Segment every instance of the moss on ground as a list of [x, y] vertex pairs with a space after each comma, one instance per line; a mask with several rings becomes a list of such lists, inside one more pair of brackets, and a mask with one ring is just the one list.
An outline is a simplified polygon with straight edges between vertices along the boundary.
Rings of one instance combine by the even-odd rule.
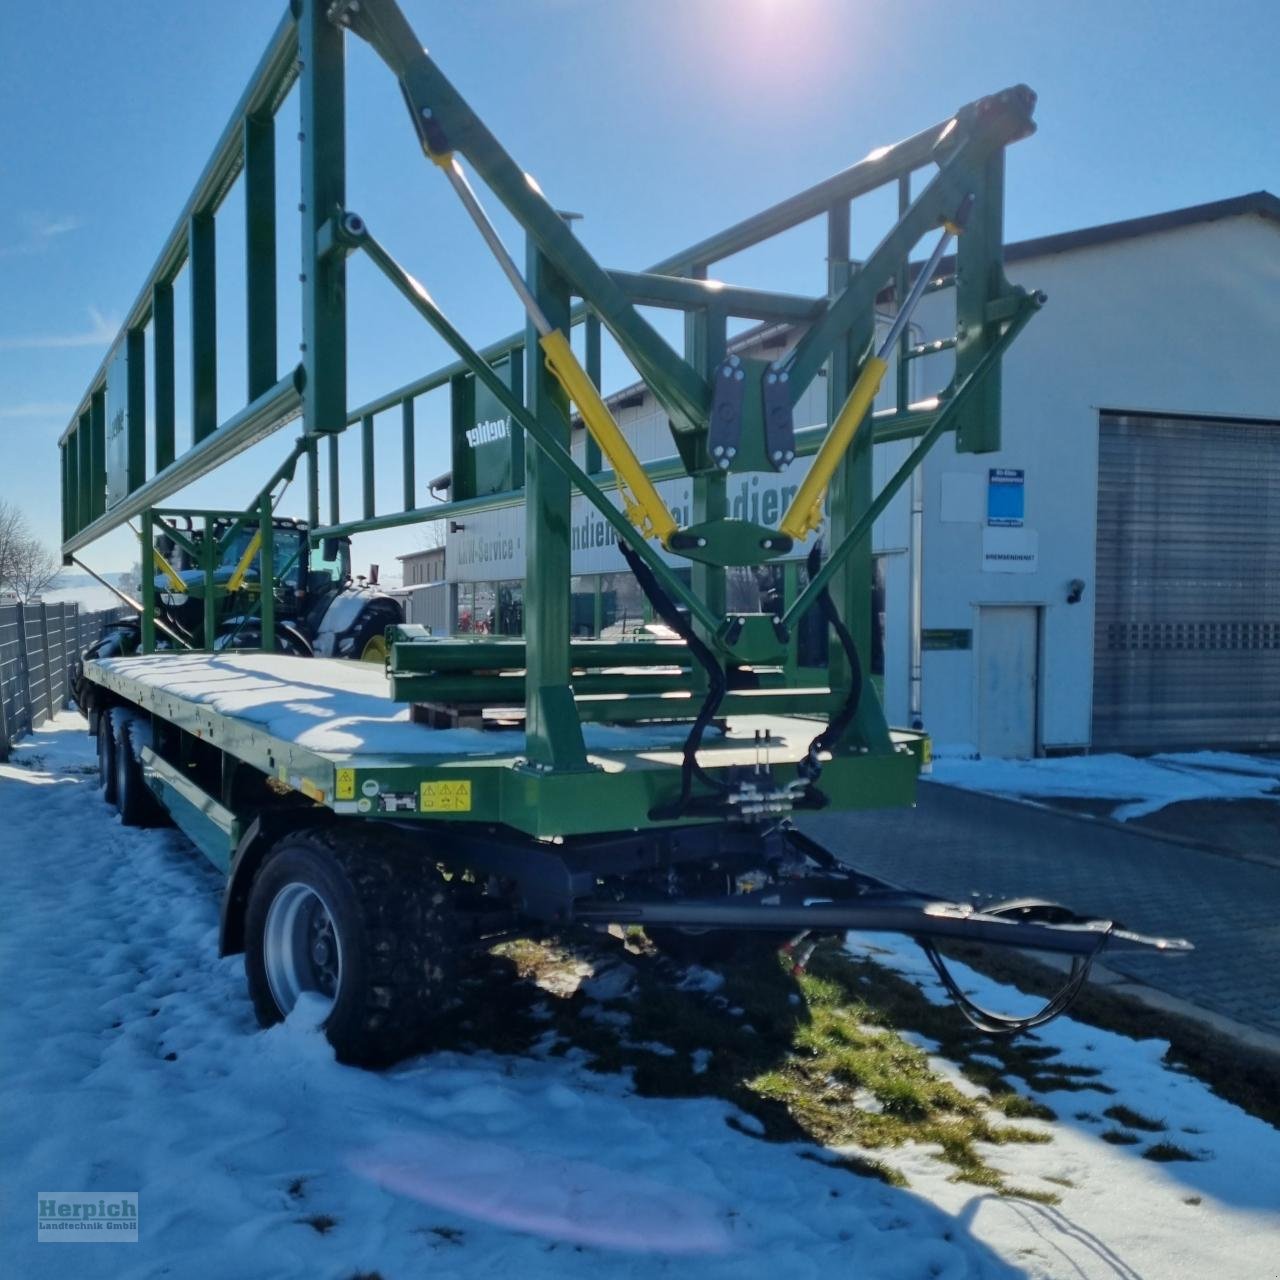
[[[985, 1157], [982, 1147], [1050, 1141], [1048, 1132], [1010, 1121], [1055, 1119], [1051, 1109], [1020, 1092], [1015, 1082], [1041, 1078], [1048, 1071], [1088, 1088], [1088, 1069], [1047, 1063], [1055, 1051], [1033, 1041], [1002, 1043], [973, 1030], [954, 1009], [933, 1004], [912, 983], [869, 961], [851, 958], [831, 942], [820, 945], [804, 974], [794, 977], [769, 943], [749, 942], [714, 967], [724, 981], [714, 990], [680, 989], [681, 968], [632, 930], [622, 939], [591, 934], [570, 943], [524, 939], [497, 945], [471, 977], [484, 999], [467, 1000], [442, 1035], [450, 1046], [519, 1053], [552, 1033], [551, 1054], [583, 1051], [588, 1068], [604, 1072], [628, 1071], [642, 1096], [726, 1098], [753, 1120], [736, 1126], [767, 1141], [815, 1143], [834, 1150], [824, 1162], [901, 1186], [905, 1179], [887, 1163], [864, 1153], [923, 1143], [953, 1168], [953, 1179], [1044, 1202], [1056, 1203], [1055, 1193], [1012, 1187]], [[597, 1000], [573, 986], [586, 960], [600, 967], [625, 962], [634, 972], [629, 998]], [[979, 1088], [965, 1091], [930, 1066], [929, 1054], [900, 1033], [914, 1033], [935, 1044]]]

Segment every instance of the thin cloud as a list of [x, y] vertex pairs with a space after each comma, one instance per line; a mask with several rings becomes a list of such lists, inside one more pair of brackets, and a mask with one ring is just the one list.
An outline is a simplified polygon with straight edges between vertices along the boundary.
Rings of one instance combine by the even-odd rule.
[[90, 329], [61, 334], [27, 335], [0, 338], [0, 350], [52, 350], [107, 345], [116, 337], [119, 322], [110, 321], [95, 308], [87, 308], [91, 324]]
[[64, 215], [57, 217], [48, 217], [41, 215], [34, 215], [29, 222], [33, 234], [41, 239], [46, 240], [77, 230], [82, 224], [81, 220], [74, 215]]
[[81, 219], [74, 215], [51, 216], [40, 214], [30, 214], [25, 217], [25, 233], [19, 238], [8, 244], [0, 245], [0, 257], [20, 256], [39, 253], [47, 249], [52, 241], [82, 227]]
[[6, 406], [0, 406], [0, 419], [12, 420], [31, 419], [61, 419], [67, 417], [76, 407], [70, 403], [48, 402], [27, 402]]

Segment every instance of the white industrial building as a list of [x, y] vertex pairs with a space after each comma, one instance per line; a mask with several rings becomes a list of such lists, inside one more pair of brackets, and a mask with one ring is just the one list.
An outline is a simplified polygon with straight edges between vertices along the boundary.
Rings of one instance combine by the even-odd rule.
[[[1266, 192], [1011, 245], [1005, 255], [1009, 279], [1049, 297], [1004, 361], [1003, 448], [995, 454], [957, 454], [945, 438], [876, 525], [873, 541], [883, 609], [874, 659], [890, 723], [923, 722], [941, 748], [1011, 756], [1086, 749], [1280, 745], [1280, 200]], [[450, 625], [456, 631], [516, 632], [522, 625], [524, 508], [516, 504], [468, 517], [451, 527], [446, 550]], [[573, 525], [574, 627], [579, 634], [619, 633], [641, 620], [646, 609], [605, 525], [579, 497]], [[674, 453], [665, 417], [642, 387], [612, 396], [613, 410], [643, 461]], [[791, 474], [730, 477], [730, 501], [744, 517], [775, 524], [806, 459]], [[924, 341], [950, 336], [949, 294], [928, 295], [916, 315], [916, 337]], [[950, 374], [946, 353], [913, 362], [914, 395], [941, 388]], [[825, 388], [820, 378], [796, 412], [797, 428], [825, 421]], [[795, 337], [774, 327], [740, 338], [754, 351], [781, 352]], [[775, 571], [778, 596], [792, 594], [803, 574], [803, 548]], [[876, 446], [877, 486], [897, 468], [910, 444]], [[690, 499], [687, 478], [659, 485], [679, 520]], [[758, 582], [745, 570], [734, 586], [748, 595], [736, 607], [757, 607]], [[579, 429], [574, 454], [585, 456]]]

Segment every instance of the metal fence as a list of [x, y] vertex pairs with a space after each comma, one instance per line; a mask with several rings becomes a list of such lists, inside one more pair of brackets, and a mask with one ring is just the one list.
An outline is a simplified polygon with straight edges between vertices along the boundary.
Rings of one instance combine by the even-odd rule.
[[78, 654], [98, 637], [104, 624], [129, 614], [125, 608], [83, 612], [77, 604], [0, 604], [0, 759], [6, 759], [11, 742], [39, 727], [59, 710], [67, 706], [71, 698], [71, 669]]

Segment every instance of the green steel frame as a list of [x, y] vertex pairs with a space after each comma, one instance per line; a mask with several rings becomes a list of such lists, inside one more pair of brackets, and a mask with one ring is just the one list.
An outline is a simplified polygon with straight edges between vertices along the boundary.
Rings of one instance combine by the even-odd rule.
[[[902, 306], [913, 280], [911, 253], [932, 230], [964, 222], [951, 268], [927, 288], [953, 290], [957, 336], [921, 349], [901, 333], [894, 408], [869, 415], [832, 475], [827, 505], [829, 553], [820, 571], [787, 605], [781, 624], [789, 629], [828, 594], [862, 655], [870, 652], [871, 526], [935, 441], [952, 431], [958, 448], [983, 452], [999, 446], [999, 368], [1002, 355], [1043, 299], [1008, 284], [1002, 269], [1003, 154], [1007, 145], [1031, 133], [1034, 95], [1022, 85], [999, 93], [642, 272], [606, 271], [443, 75], [392, 0], [293, 0], [112, 348], [60, 440], [65, 557], [137, 515], [148, 547], [163, 499], [300, 415], [304, 428], [286, 468], [305, 458], [308, 516], [314, 540], [525, 503], [528, 548], [526, 638], [503, 687], [476, 678], [484, 654], [470, 650], [470, 666], [431, 687], [484, 696], [517, 687], [525, 709], [527, 770], [560, 776], [594, 770], [583, 744], [582, 720], [666, 715], [652, 680], [576, 672], [569, 636], [569, 504], [576, 489], [597, 509], [726, 666], [756, 670], [762, 706], [831, 712], [857, 684], [843, 648], [833, 644], [826, 688], [800, 692], [794, 672], [751, 618], [726, 617], [724, 564], [757, 564], [764, 557], [726, 518], [726, 473], [710, 455], [709, 420], [731, 318], [797, 324], [804, 330], [797, 345], [772, 366], [788, 413], [816, 376], [825, 372], [830, 422], [834, 422], [871, 355], [878, 304]], [[483, 349], [473, 347], [345, 203], [345, 43], [348, 30], [368, 42], [397, 77], [424, 150], [436, 164], [462, 157], [527, 236], [521, 290], [555, 330], [581, 329], [587, 375], [599, 384], [602, 330], [608, 330], [669, 416], [675, 453], [643, 466], [650, 478], [692, 477], [693, 525], [718, 537], [719, 562], [693, 556], [691, 586], [684, 583], [613, 501], [620, 482], [593, 441], [581, 467], [570, 454], [571, 408], [564, 389], [543, 361], [535, 326]], [[414, 401], [435, 388], [473, 389], [477, 382], [493, 395], [530, 442], [519, 489], [430, 505], [418, 504]], [[361, 251], [453, 348], [456, 362], [353, 410], [347, 404], [345, 261]], [[275, 113], [296, 79], [300, 98], [303, 360], [281, 377], [276, 365]], [[219, 423], [217, 385], [215, 224], [227, 190], [244, 174], [247, 377], [244, 405]], [[815, 218], [827, 223], [827, 296], [802, 298], [709, 280], [714, 264]], [[191, 296], [191, 442], [183, 449], [175, 439], [173, 282], [186, 266]], [[834, 756], [911, 754], [889, 734], [876, 691], [864, 681], [855, 716], [828, 745]], [[896, 190], [900, 215], [865, 262], [853, 262], [850, 246], [853, 202], [887, 185]], [[399, 510], [379, 512], [374, 477], [379, 448], [379, 416], [395, 410], [405, 475]], [[907, 361], [940, 350], [954, 350], [954, 378], [933, 401], [907, 403]], [[342, 520], [337, 437], [358, 424], [361, 436], [360, 519]], [[918, 442], [909, 459], [878, 494], [872, 491], [873, 444], [899, 438]], [[415, 698], [427, 687], [414, 665], [412, 635], [392, 646], [397, 697]], [[685, 317], [684, 354], [677, 354], [639, 314], [639, 305], [673, 309]], [[686, 661], [668, 683], [689, 693], [690, 717], [706, 674]], [[280, 473], [236, 520], [270, 529], [268, 494]], [[448, 671], [451, 647], [430, 644], [420, 656], [436, 679]], [[588, 705], [592, 689], [635, 691], [631, 707]], [[144, 645], [154, 647], [154, 587], [144, 572]], [[796, 432], [795, 453], [818, 453], [828, 429]], [[524, 395], [494, 369], [504, 358], [524, 369]], [[144, 372], [147, 325], [155, 364], [149, 405]], [[271, 598], [268, 554], [263, 556], [262, 609]], [[327, 522], [321, 524], [321, 467], [328, 475]], [[154, 443], [150, 467], [145, 453], [149, 415]], [[205, 538], [200, 554], [215, 557], [214, 540]], [[912, 177], [929, 170], [916, 193]]]

